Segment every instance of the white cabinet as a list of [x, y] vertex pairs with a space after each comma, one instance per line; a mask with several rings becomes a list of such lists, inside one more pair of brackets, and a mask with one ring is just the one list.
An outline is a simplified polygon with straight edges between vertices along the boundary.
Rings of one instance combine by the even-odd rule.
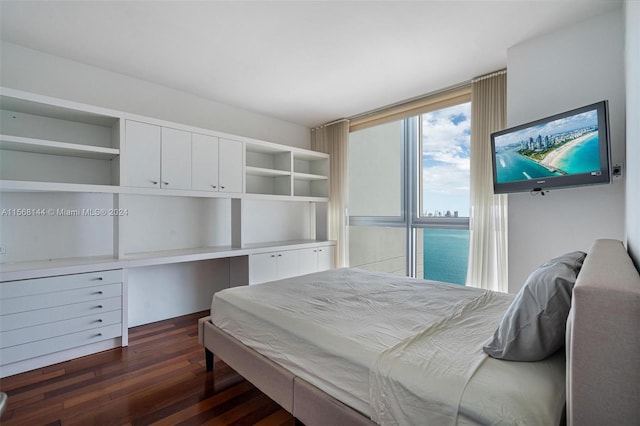
[[150, 124], [127, 120], [125, 132], [126, 138], [126, 159], [127, 181], [128, 186], [152, 188], [160, 188], [161, 146], [161, 127]]
[[249, 284], [255, 284], [322, 271], [333, 268], [334, 245], [319, 245], [314, 247], [270, 252], [257, 254], [248, 255]]
[[249, 284], [257, 284], [266, 282], [300, 275], [300, 255], [298, 250], [288, 250], [282, 251], [249, 255]]
[[239, 193], [243, 192], [243, 146], [241, 142], [227, 139], [220, 139], [219, 152], [220, 164], [219, 162], [220, 192]]
[[[0, 326], [0, 372], [2, 377], [25, 369], [20, 363], [28, 363], [30, 359], [54, 354], [59, 357], [61, 352], [118, 338], [108, 346], [115, 347], [126, 341], [126, 327], [123, 327], [123, 276], [122, 269], [6, 282], [0, 283], [1, 291], [0, 303], [2, 315]], [[102, 346], [95, 351], [106, 348]], [[67, 359], [75, 357], [70, 354]]]
[[[0, 221], [0, 340], [0, 368], [2, 375], [31, 369], [126, 344], [128, 276], [120, 272], [90, 277], [96, 271], [204, 261], [230, 256], [235, 272], [228, 277], [229, 284], [248, 284], [295, 276], [308, 270], [324, 269], [319, 250], [308, 260], [300, 249], [326, 245], [329, 168], [329, 155], [293, 147], [170, 122], [0, 87], [0, 200], [4, 212]], [[182, 276], [177, 292], [165, 295], [168, 300], [195, 287], [190, 276], [176, 266]], [[19, 293], [35, 285], [39, 289], [34, 293]], [[76, 279], [89, 280], [74, 288]], [[274, 230], [261, 235], [260, 228]], [[153, 275], [144, 278], [153, 283]]]
[[162, 127], [161, 170], [161, 188], [187, 190], [191, 189], [191, 133], [185, 131]]
[[126, 124], [127, 168], [129, 186], [152, 188], [183, 189], [189, 190], [191, 186], [191, 132], [162, 127], [156, 125], [127, 120]]
[[226, 139], [222, 139], [212, 136], [193, 133], [192, 138], [192, 189], [200, 191], [235, 193], [241, 193], [243, 189], [242, 185], [243, 175], [243, 147], [242, 142]]
[[327, 270], [333, 268], [333, 264], [334, 246], [322, 246], [318, 247], [298, 250], [300, 251], [300, 275]]
[[192, 136], [192, 190], [217, 192], [219, 189], [219, 139], [216, 137], [194, 133]]

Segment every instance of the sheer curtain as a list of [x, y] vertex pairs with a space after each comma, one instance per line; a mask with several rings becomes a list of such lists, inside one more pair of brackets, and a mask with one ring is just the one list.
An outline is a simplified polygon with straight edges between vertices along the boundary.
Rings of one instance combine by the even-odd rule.
[[312, 130], [311, 139], [311, 149], [330, 154], [330, 163], [329, 188], [330, 194], [328, 206], [328, 239], [336, 241], [336, 267], [348, 266], [347, 208], [348, 172], [348, 151], [349, 121], [345, 119]]
[[504, 292], [508, 292], [507, 271], [507, 195], [493, 195], [490, 133], [504, 128], [506, 124], [506, 71], [501, 71], [472, 80], [471, 147], [471, 203], [469, 260], [466, 285], [470, 286]]

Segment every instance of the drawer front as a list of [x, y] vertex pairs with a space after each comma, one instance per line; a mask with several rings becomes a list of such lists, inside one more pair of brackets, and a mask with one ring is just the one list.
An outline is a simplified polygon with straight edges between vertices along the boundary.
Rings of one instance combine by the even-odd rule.
[[72, 304], [90, 301], [96, 301], [107, 298], [122, 296], [122, 283], [103, 285], [92, 287], [86, 287], [78, 289], [62, 291], [20, 297], [8, 298], [0, 300], [0, 312], [5, 315], [28, 311]]
[[2, 332], [29, 327], [42, 324], [46, 324], [54, 322], [112, 311], [119, 310], [122, 308], [122, 297], [112, 297], [109, 298], [55, 307], [0, 316], [0, 332]]
[[109, 270], [89, 273], [66, 275], [35, 279], [4, 282], [0, 283], [0, 298], [4, 299], [32, 295], [82, 288], [83, 287], [117, 283], [121, 283], [123, 280], [122, 270]]
[[0, 361], [3, 365], [68, 349], [98, 342], [112, 338], [118, 337], [122, 335], [122, 324], [115, 324], [102, 327], [38, 341], [6, 348], [0, 349]]
[[69, 334], [103, 327], [109, 325], [121, 323], [122, 315], [122, 310], [105, 312], [82, 317], [69, 319], [62, 321], [52, 322], [45, 324], [8, 331], [0, 333], [0, 347], [5, 348], [48, 339]]

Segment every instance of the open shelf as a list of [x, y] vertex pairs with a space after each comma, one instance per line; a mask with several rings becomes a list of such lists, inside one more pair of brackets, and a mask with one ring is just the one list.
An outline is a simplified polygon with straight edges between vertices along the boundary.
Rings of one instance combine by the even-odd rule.
[[5, 150], [53, 155], [68, 156], [97, 159], [110, 160], [119, 156], [119, 149], [77, 144], [24, 137], [7, 135], [2, 134], [0, 137], [0, 149]]
[[304, 173], [300, 173], [296, 172], [295, 174], [294, 172], [294, 179], [298, 180], [309, 181], [324, 181], [328, 180], [328, 177], [323, 175], [312, 174]]
[[270, 146], [265, 146], [247, 143], [246, 148], [246, 166], [262, 169], [275, 170], [287, 172], [291, 172], [292, 168], [291, 161], [291, 151], [280, 148], [274, 148]]
[[328, 197], [328, 178], [319, 178], [315, 175], [301, 175], [303, 176], [296, 175], [294, 182], [294, 196], [297, 197], [301, 196], [308, 197]]
[[25, 93], [3, 88], [0, 97], [0, 120], [2, 124], [2, 133], [0, 137], [0, 179], [4, 180], [95, 185], [119, 185], [120, 149], [120, 113], [113, 111]]
[[245, 168], [245, 174], [253, 176], [269, 177], [284, 176], [289, 176], [291, 173], [288, 171], [279, 170], [275, 169], [268, 169], [259, 167], [247, 166]]
[[319, 153], [306, 153], [294, 152], [293, 171], [297, 173], [315, 175], [328, 177], [329, 173], [329, 158], [327, 154]]
[[86, 184], [64, 183], [54, 182], [32, 181], [8, 180], [0, 180], [0, 189], [4, 192], [73, 192], [96, 193], [117, 193], [121, 192], [121, 187], [110, 185], [98, 185]]

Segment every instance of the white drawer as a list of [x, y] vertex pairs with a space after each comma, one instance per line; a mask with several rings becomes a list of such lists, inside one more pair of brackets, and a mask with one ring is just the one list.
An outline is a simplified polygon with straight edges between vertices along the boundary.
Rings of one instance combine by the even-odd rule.
[[14, 281], [9, 281], [0, 283], [0, 298], [4, 299], [59, 291], [106, 284], [121, 283], [123, 280], [122, 270], [110, 270], [97, 272], [58, 276], [34, 279]]
[[86, 345], [121, 336], [122, 334], [122, 324], [115, 324], [102, 327], [38, 341], [6, 348], [0, 349], [0, 359], [3, 365], [56, 352], [63, 350]]
[[40, 325], [17, 329], [0, 333], [0, 348], [6, 348], [14, 346], [65, 335], [81, 331], [94, 329], [114, 324], [120, 324], [122, 317], [122, 310], [115, 310], [117, 311], [104, 312], [77, 318], [73, 318], [62, 321], [52, 322]]
[[122, 295], [122, 283], [103, 285], [92, 287], [86, 287], [77, 289], [62, 291], [58, 291], [54, 293], [46, 293], [20, 297], [4, 298], [0, 301], [0, 312], [4, 315], [53, 307], [89, 301], [97, 301], [101, 299], [113, 297], [118, 297]]
[[122, 308], [122, 297], [112, 297], [109, 298], [55, 307], [0, 316], [0, 332], [2, 332], [34, 326], [58, 321], [117, 310]]

